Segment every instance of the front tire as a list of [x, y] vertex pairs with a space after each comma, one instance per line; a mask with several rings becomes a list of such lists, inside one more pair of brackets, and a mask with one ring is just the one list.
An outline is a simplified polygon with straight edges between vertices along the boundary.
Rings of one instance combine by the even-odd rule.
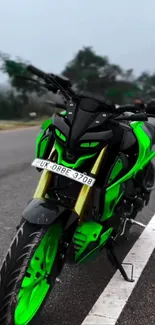
[[26, 221], [23, 221], [15, 236], [5, 257], [0, 272], [0, 325], [34, 325], [38, 314], [47, 296], [54, 285], [55, 280], [61, 270], [62, 266], [61, 260], [59, 254], [59, 246], [62, 233], [62, 228], [61, 224], [54, 224], [50, 226], [40, 226], [31, 224]]

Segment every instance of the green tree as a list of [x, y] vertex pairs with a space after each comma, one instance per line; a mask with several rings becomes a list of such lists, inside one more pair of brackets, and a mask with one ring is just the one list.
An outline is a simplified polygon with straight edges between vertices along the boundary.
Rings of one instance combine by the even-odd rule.
[[27, 71], [27, 64], [29, 63], [22, 61], [21, 57], [16, 59], [17, 60], [11, 60], [9, 56], [5, 54], [1, 53], [0, 56], [1, 62], [1, 66], [0, 68], [3, 73], [7, 74], [11, 88], [12, 88], [11, 93], [14, 98], [13, 103], [15, 103], [15, 100], [17, 105], [14, 105], [14, 109], [17, 111], [14, 111], [14, 116], [19, 117], [24, 117], [29, 114], [28, 113], [28, 107], [30, 100], [30, 94], [35, 93], [40, 96], [41, 95], [45, 93], [45, 91], [40, 85], [40, 80]]
[[18, 119], [21, 117], [22, 105], [20, 101], [18, 99], [14, 94], [12, 90], [12, 89], [5, 92], [4, 91], [0, 93], [0, 119]]
[[133, 100], [134, 100], [140, 96], [140, 90], [138, 86], [135, 82], [132, 83], [127, 81], [121, 80], [123, 81], [116, 81], [112, 83], [109, 83], [109, 88], [107, 85], [107, 89], [105, 93], [106, 98], [113, 101], [115, 103], [120, 104], [133, 102]]
[[132, 69], [125, 71], [118, 65], [110, 63], [108, 58], [105, 56], [101, 56], [96, 54], [91, 47], [85, 47], [77, 53], [74, 57], [72, 61], [68, 63], [62, 74], [69, 78], [76, 87], [80, 90], [84, 90], [104, 95], [105, 97], [114, 101], [118, 103], [123, 103], [125, 96], [127, 102], [130, 98], [134, 97], [138, 89], [138, 87], [135, 83]]
[[151, 98], [155, 98], [155, 74], [150, 74], [147, 72], [143, 72], [137, 79], [136, 81], [138, 86], [140, 87], [141, 91], [141, 97], [145, 100], [149, 100]]
[[93, 51], [91, 47], [85, 47], [77, 53], [71, 62], [68, 63], [62, 74], [69, 78], [73, 83], [79, 90], [86, 90], [90, 91], [94, 90], [94, 91], [98, 90], [100, 84], [99, 79], [105, 79], [105, 68], [109, 67], [109, 62], [107, 57], [103, 57], [98, 55]]
[[[28, 62], [24, 62], [21, 58], [17, 58], [16, 60], [11, 60], [9, 56], [8, 55], [0, 54], [1, 62], [2, 62], [1, 67], [1, 71], [2, 71], [8, 75], [9, 79], [9, 81], [12, 87], [15, 88], [18, 93], [23, 93], [21, 94], [26, 95], [33, 92], [37, 92], [38, 94], [42, 93], [42, 89], [39, 85], [39, 79], [33, 76], [32, 75], [32, 74], [27, 71], [27, 66]], [[33, 79], [33, 81], [31, 80], [29, 79]]]

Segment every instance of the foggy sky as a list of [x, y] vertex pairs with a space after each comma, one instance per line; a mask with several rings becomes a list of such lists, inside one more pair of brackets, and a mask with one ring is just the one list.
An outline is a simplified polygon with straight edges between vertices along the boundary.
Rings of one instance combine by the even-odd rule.
[[8, 53], [14, 57], [19, 56], [28, 61], [47, 71], [52, 71], [57, 73], [61, 72], [65, 65], [82, 46], [93, 46], [97, 53], [103, 55], [107, 55], [113, 63], [119, 64], [126, 69], [133, 68], [138, 75], [142, 70], [155, 71], [155, 0], [103, 0], [36, 0], [0, 0], [0, 51]]

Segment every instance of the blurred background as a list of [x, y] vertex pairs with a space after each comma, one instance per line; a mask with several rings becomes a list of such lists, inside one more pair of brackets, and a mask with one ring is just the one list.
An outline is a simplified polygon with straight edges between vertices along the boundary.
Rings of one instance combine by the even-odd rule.
[[46, 71], [64, 75], [71, 80], [74, 88], [89, 91], [103, 95], [107, 99], [117, 104], [130, 103], [135, 99], [140, 98], [146, 101], [155, 96], [155, 21], [154, 17], [155, 9], [155, 2], [151, 0], [132, 0], [128, 1], [124, 0], [84, 0], [73, 1], [69, 0], [29, 0], [25, 1], [17, 0], [0, 0], [0, 7], [0, 116], [0, 129], [8, 121], [16, 123], [22, 122], [34, 124], [40, 123], [40, 119], [50, 116], [56, 111], [61, 109], [62, 100], [60, 96], [48, 92], [37, 83], [24, 79], [15, 77], [27, 75], [24, 69], [29, 62]]

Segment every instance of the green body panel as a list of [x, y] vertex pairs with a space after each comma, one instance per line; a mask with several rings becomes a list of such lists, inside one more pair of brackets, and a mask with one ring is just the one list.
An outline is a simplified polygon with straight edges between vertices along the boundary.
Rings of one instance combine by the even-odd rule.
[[89, 222], [85, 222], [79, 226], [77, 228], [73, 239], [75, 250], [75, 262], [79, 264], [80, 263], [84, 262], [85, 260], [89, 258], [96, 257], [96, 252], [98, 255], [98, 250], [100, 250], [104, 245], [107, 241], [113, 229], [111, 228], [104, 232], [103, 230], [103, 226], [95, 222], [91, 221]]
[[113, 212], [117, 204], [123, 195], [124, 191], [123, 188], [121, 191], [121, 187], [120, 184], [117, 184], [116, 186], [109, 191], [107, 190], [105, 194], [104, 205], [104, 210], [103, 215], [101, 219], [101, 221], [104, 221], [109, 218], [113, 215]]
[[43, 131], [46, 131], [48, 128], [53, 122], [53, 120], [52, 119], [48, 119], [46, 120], [42, 123], [41, 128]]
[[39, 158], [43, 158], [44, 156], [45, 151], [46, 151], [49, 139], [47, 136], [46, 138], [41, 141], [40, 146], [39, 153], [38, 151]]
[[45, 120], [41, 126], [41, 131], [38, 135], [36, 139], [36, 158], [43, 158], [46, 151], [49, 139], [48, 135], [45, 139], [42, 139], [45, 133], [45, 132], [53, 122], [53, 120], [52, 119], [48, 119], [46, 120]]
[[[38, 135], [36, 139], [36, 152], [35, 154], [36, 158], [44, 158], [44, 157], [49, 141], [48, 133], [47, 136], [44, 140], [43, 137], [47, 129], [53, 124], [53, 120], [52, 119], [48, 119], [44, 121], [41, 126], [41, 131]], [[57, 130], [56, 129], [56, 134], [62, 139], [60, 140], [66, 141], [66, 139], [64, 135], [59, 133], [61, 132]], [[66, 111], [62, 111], [60, 114], [64, 116], [66, 115]]]
[[114, 181], [114, 180], [118, 175], [123, 168], [123, 164], [121, 158], [120, 160], [119, 156], [110, 174], [109, 181], [108, 179], [108, 184], [109, 184]]
[[115, 187], [117, 183], [118, 184], [122, 183], [133, 177], [135, 177], [137, 173], [145, 167], [148, 163], [150, 161], [155, 157], [155, 151], [152, 150], [151, 145], [152, 145], [151, 140], [149, 137], [142, 128], [144, 124], [143, 122], [132, 122], [131, 124], [131, 128], [132, 127], [138, 142], [139, 148], [139, 153], [138, 158], [135, 165], [133, 167], [126, 175], [121, 178], [115, 183], [111, 185], [108, 189], [109, 190], [113, 187]]
[[103, 215], [101, 221], [104, 221], [108, 219], [113, 216], [113, 211], [123, 194], [123, 187], [122, 185], [122, 190], [121, 188], [121, 184], [123, 185], [124, 183], [131, 178], [135, 177], [137, 173], [145, 167], [155, 156], [155, 151], [152, 151], [151, 145], [152, 146], [151, 140], [144, 130], [143, 129], [144, 122], [133, 122], [132, 121], [131, 126], [136, 137], [138, 142], [139, 148], [139, 154], [136, 162], [132, 169], [125, 175], [108, 187], [106, 190], [104, 205], [104, 210]]

